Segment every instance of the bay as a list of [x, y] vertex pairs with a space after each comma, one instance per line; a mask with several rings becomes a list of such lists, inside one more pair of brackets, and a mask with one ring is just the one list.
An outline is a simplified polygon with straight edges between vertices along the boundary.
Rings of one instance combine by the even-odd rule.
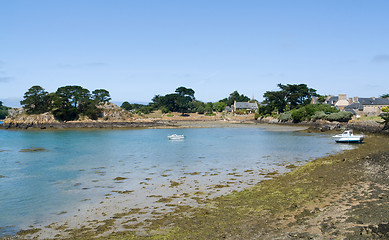
[[[127, 205], [132, 201], [141, 204], [147, 194], [156, 192], [170, 181], [183, 182], [183, 177], [188, 190], [197, 183], [195, 188], [203, 190], [209, 189], [213, 185], [226, 183], [230, 175], [243, 176], [241, 183], [233, 185], [231, 189], [217, 193], [221, 194], [233, 190], [240, 190], [258, 180], [259, 173], [275, 171], [286, 171], [285, 166], [290, 164], [299, 165], [316, 158], [355, 147], [350, 145], [335, 144], [328, 134], [307, 133], [292, 131], [270, 131], [263, 127], [248, 126], [244, 127], [171, 129], [105, 130], [74, 130], [36, 131], [0, 130], [0, 236], [14, 234], [19, 230], [31, 226], [43, 225], [68, 218], [81, 211], [97, 205], [108, 197], [105, 196], [127, 191], [133, 193], [133, 197], [127, 197]], [[173, 133], [184, 134], [186, 140], [178, 141], [168, 140], [167, 136]]]

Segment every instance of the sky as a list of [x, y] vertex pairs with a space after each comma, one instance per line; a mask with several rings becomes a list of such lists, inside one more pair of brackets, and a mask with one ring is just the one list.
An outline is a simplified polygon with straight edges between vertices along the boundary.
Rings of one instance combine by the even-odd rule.
[[196, 99], [206, 102], [215, 102], [226, 97], [235, 90], [242, 94], [262, 100], [264, 92], [278, 90], [277, 84], [306, 84], [322, 95], [346, 93], [348, 97], [376, 97], [389, 92], [389, 0], [293, 0], [120, 0], [0, 0], [0, 99], [5, 106], [17, 107], [24, 94], [31, 86], [38, 85], [53, 93], [60, 87], [68, 85], [78, 85], [90, 90], [105, 89], [109, 91], [114, 102], [147, 103], [157, 94], [162, 95], [174, 92], [176, 88], [182, 86], [194, 89]]

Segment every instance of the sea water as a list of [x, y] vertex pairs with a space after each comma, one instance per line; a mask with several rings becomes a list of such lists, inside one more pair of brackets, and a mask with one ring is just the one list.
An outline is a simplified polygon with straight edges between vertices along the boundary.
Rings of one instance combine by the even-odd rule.
[[[294, 164], [299, 165], [314, 158], [344, 150], [349, 146], [336, 144], [329, 135], [288, 131], [271, 131], [257, 127], [230, 127], [226, 128], [164, 129], [118, 130], [62, 130], [50, 131], [0, 130], [0, 236], [12, 234], [21, 229], [32, 225], [44, 223], [48, 220], [55, 221], [61, 211], [70, 212], [87, 199], [99, 203], [115, 186], [115, 177], [127, 177], [126, 189], [140, 190], [139, 183], [148, 176], [154, 175], [150, 181], [160, 181], [161, 175], [168, 173], [169, 179], [175, 180], [187, 173], [222, 172], [237, 172], [249, 169], [273, 169], [281, 164]], [[168, 140], [167, 136], [174, 133], [185, 134], [185, 139], [181, 141]], [[40, 151], [23, 151], [23, 149], [41, 148]]]

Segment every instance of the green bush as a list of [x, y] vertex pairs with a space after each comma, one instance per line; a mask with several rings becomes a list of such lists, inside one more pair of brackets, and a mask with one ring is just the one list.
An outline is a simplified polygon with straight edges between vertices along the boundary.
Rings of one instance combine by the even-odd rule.
[[8, 114], [8, 110], [6, 109], [2, 110], [4, 109], [0, 109], [0, 119], [5, 119]]
[[325, 113], [330, 113], [339, 112], [339, 110], [334, 107], [331, 106], [327, 104], [311, 104], [304, 106], [304, 107], [306, 111], [308, 116], [313, 116], [316, 112], [321, 111]]
[[255, 113], [254, 118], [255, 120], [259, 120], [257, 119], [261, 117], [262, 116], [258, 113]]
[[200, 114], [204, 114], [205, 112], [205, 108], [203, 106], [199, 106], [197, 109], [197, 113]]
[[[297, 109], [294, 109], [288, 112], [291, 116], [292, 119], [295, 123], [303, 121], [315, 120], [319, 119], [323, 119], [326, 117], [326, 113], [334, 113], [339, 111], [337, 109], [326, 104], [309, 104], [305, 106]], [[288, 119], [284, 120], [288, 122]]]
[[148, 114], [152, 112], [153, 108], [151, 106], [145, 105], [143, 105], [134, 111], [136, 112], [134, 113], [139, 114]]
[[281, 122], [286, 122], [292, 120], [292, 114], [288, 112], [289, 113], [281, 113], [278, 118]]
[[302, 108], [291, 110], [293, 111], [290, 111], [293, 121], [294, 122], [300, 122], [305, 120], [309, 120], [310, 118], [309, 114], [307, 112], [305, 107], [302, 107]]
[[347, 122], [350, 120], [351, 120], [353, 114], [350, 112], [335, 112], [337, 113], [332, 113], [328, 115], [327, 115], [326, 119], [330, 121]]
[[311, 120], [315, 120], [314, 121], [321, 119], [326, 119], [327, 116], [324, 111], [317, 111], [312, 117], [311, 115]]

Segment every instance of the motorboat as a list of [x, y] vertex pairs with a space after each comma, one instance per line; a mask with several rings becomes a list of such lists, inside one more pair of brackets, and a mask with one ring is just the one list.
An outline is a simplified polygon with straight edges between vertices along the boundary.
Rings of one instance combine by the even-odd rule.
[[364, 135], [354, 135], [352, 130], [347, 130], [342, 133], [343, 134], [338, 134], [332, 137], [334, 138], [336, 142], [341, 143], [360, 143], [363, 141], [364, 137]]
[[174, 135], [169, 135], [168, 138], [170, 140], [183, 140], [185, 138], [184, 135], [172, 134]]

